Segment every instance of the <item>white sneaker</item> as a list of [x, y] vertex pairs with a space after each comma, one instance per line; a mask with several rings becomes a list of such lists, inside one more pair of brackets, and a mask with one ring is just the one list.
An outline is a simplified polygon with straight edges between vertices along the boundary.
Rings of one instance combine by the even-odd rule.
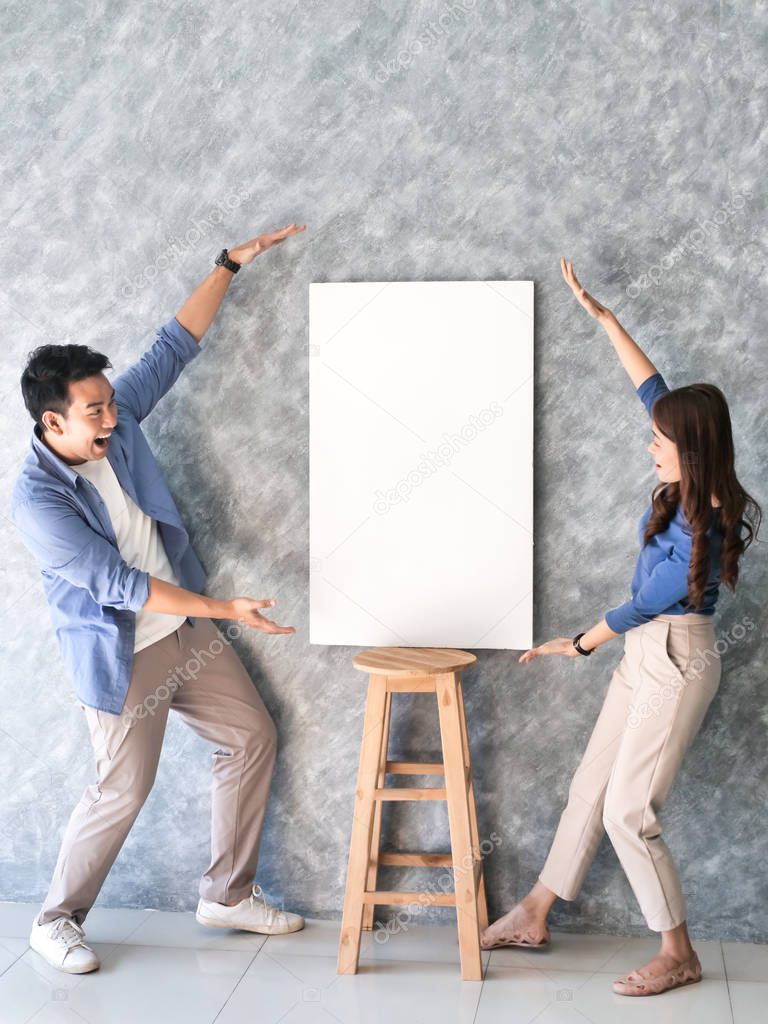
[[260, 886], [253, 885], [251, 895], [232, 907], [200, 898], [195, 917], [198, 922], [208, 927], [240, 929], [271, 935], [298, 931], [304, 927], [304, 919], [300, 915], [281, 910], [267, 903]]
[[100, 966], [99, 956], [84, 942], [84, 929], [70, 917], [62, 916], [40, 926], [35, 918], [29, 940], [30, 947], [41, 955], [50, 965], [62, 971], [75, 974], [86, 973], [96, 969]]

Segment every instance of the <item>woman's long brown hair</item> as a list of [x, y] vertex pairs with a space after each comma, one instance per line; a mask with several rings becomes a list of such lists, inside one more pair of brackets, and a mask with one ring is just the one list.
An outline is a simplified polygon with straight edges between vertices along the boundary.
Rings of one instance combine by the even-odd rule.
[[658, 398], [651, 411], [658, 430], [677, 445], [681, 477], [679, 482], [657, 484], [651, 496], [652, 510], [644, 531], [644, 545], [655, 534], [666, 529], [680, 503], [685, 518], [692, 529], [692, 552], [688, 581], [688, 607], [692, 612], [701, 607], [710, 568], [710, 545], [706, 532], [713, 522], [712, 494], [721, 503], [719, 528], [722, 534], [720, 561], [720, 580], [734, 592], [739, 574], [739, 558], [757, 536], [762, 516], [762, 509], [740, 484], [736, 476], [734, 449], [730, 416], [726, 398], [717, 385], [698, 383], [671, 390]]

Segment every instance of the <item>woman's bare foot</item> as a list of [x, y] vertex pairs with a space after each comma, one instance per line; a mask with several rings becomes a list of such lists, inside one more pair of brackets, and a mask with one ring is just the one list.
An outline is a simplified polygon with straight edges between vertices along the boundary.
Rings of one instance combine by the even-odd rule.
[[497, 945], [509, 944], [510, 941], [524, 943], [533, 946], [548, 944], [550, 936], [546, 921], [546, 913], [539, 908], [529, 906], [524, 899], [512, 908], [509, 912], [489, 926], [481, 935], [481, 948], [489, 949]]

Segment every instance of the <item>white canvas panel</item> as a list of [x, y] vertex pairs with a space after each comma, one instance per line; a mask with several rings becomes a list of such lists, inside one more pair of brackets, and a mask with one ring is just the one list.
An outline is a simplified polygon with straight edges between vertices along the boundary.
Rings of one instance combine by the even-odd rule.
[[528, 281], [323, 283], [310, 285], [310, 644], [525, 649], [532, 645], [533, 495], [533, 283]]

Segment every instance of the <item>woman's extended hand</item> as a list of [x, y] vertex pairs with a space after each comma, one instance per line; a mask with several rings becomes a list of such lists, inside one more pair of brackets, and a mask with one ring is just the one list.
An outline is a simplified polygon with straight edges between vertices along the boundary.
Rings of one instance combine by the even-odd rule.
[[568, 657], [583, 657], [576, 649], [573, 644], [572, 638], [566, 638], [560, 637], [528, 650], [523, 653], [518, 659], [520, 663], [526, 663], [539, 656], [556, 654]]
[[294, 223], [279, 230], [261, 235], [242, 245], [230, 250], [228, 255], [236, 262], [242, 264], [249, 264], [259, 254], [271, 247], [281, 242], [290, 235], [302, 232], [306, 229], [306, 225], [298, 225]]
[[295, 626], [280, 626], [260, 614], [259, 609], [275, 605], [275, 599], [253, 599], [249, 597], [236, 597], [229, 602], [230, 612], [228, 616], [248, 626], [269, 634], [295, 633]]
[[564, 278], [580, 303], [594, 319], [600, 319], [610, 314], [610, 310], [588, 293], [579, 282], [572, 268], [572, 264], [563, 257], [561, 257], [561, 267]]

